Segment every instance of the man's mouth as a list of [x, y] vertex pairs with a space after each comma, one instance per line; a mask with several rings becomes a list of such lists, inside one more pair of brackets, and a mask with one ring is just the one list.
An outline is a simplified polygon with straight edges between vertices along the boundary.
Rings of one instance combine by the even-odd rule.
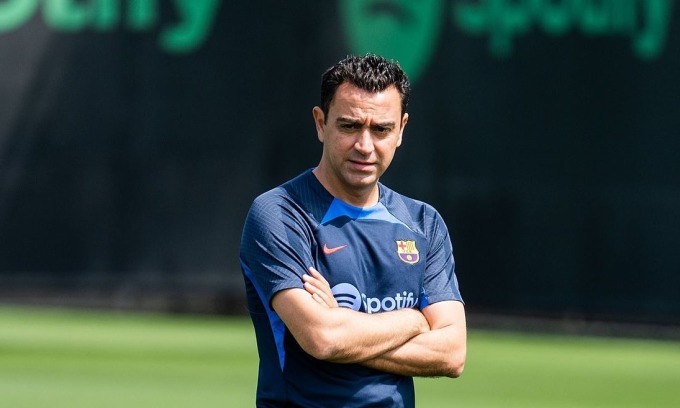
[[351, 160], [349, 162], [351, 163], [354, 168], [361, 169], [366, 169], [370, 167], [374, 167], [375, 165], [376, 164], [372, 162], [368, 162]]

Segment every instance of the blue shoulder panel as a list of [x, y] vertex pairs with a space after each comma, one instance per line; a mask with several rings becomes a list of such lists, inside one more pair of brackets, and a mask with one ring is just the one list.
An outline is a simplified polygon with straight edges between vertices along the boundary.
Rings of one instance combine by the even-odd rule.
[[408, 229], [407, 225], [392, 215], [385, 206], [381, 202], [369, 208], [362, 208], [353, 206], [335, 198], [329, 207], [321, 222], [322, 225], [326, 225], [333, 220], [342, 217], [347, 217], [353, 220], [378, 220], [390, 223], [405, 225]]

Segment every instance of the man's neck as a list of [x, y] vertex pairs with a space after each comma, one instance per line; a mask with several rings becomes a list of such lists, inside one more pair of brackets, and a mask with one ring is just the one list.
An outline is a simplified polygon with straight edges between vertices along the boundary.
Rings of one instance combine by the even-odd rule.
[[361, 208], [368, 208], [378, 203], [379, 199], [379, 188], [376, 182], [371, 186], [366, 186], [365, 188], [353, 189], [344, 188], [340, 183], [335, 183], [331, 182], [324, 172], [317, 167], [312, 172], [324, 188], [334, 197], [350, 205]]

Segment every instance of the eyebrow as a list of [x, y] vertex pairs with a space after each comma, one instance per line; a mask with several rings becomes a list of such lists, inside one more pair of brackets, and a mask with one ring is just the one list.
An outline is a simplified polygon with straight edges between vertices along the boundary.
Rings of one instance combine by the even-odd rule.
[[[336, 119], [336, 123], [345, 124], [359, 124], [363, 122], [359, 120], [346, 117], [339, 117]], [[396, 126], [395, 122], [391, 121], [386, 121], [388, 122], [376, 123], [378, 122], [373, 123], [371, 127], [377, 127], [392, 128]]]
[[361, 123], [358, 119], [354, 119], [347, 117], [339, 117], [337, 118], [336, 119], [336, 123], [345, 123], [350, 124]]

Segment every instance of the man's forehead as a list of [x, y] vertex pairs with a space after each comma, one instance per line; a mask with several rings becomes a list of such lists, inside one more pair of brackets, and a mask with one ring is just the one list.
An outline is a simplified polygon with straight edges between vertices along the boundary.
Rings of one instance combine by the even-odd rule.
[[359, 97], [365, 98], [369, 98], [380, 95], [395, 95], [400, 98], [399, 92], [395, 85], [391, 85], [381, 91], [373, 92], [364, 89], [348, 81], [345, 81], [338, 86], [335, 93], [335, 97], [339, 94], [350, 94], [355, 95]]
[[338, 87], [330, 105], [329, 110], [339, 117], [360, 117], [368, 113], [390, 116], [395, 114], [400, 115], [401, 111], [401, 97], [396, 87], [391, 86], [384, 90], [379, 92], [370, 92], [357, 87], [348, 83], [343, 83]]

